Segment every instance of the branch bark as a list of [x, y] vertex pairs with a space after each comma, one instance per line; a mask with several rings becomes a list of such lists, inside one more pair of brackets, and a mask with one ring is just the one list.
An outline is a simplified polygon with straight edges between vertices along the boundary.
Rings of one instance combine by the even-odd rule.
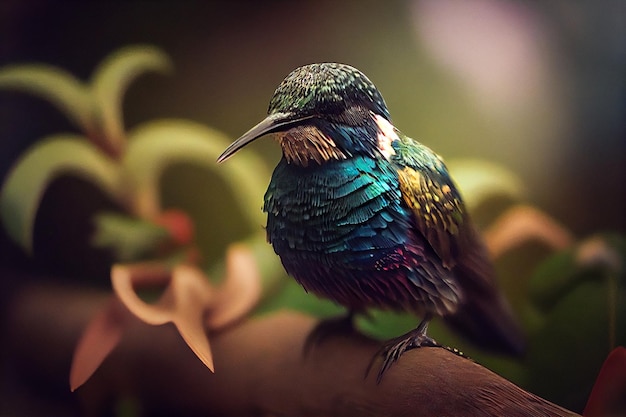
[[[77, 391], [89, 411], [96, 413], [112, 398], [131, 394], [140, 399], [143, 410], [166, 414], [200, 413], [211, 415], [275, 415], [444, 416], [573, 416], [577, 415], [525, 391], [474, 362], [437, 348], [423, 348], [407, 352], [386, 374], [380, 386], [375, 383], [375, 370], [365, 379], [365, 370], [380, 344], [359, 334], [332, 335], [303, 357], [303, 343], [317, 321], [309, 316], [286, 311], [247, 320], [218, 334], [210, 335], [215, 361], [215, 374], [211, 373], [189, 349], [172, 325], [150, 326], [135, 319], [127, 329], [120, 344], [89, 381]], [[69, 363], [75, 344], [88, 321], [107, 299], [107, 295], [37, 287], [22, 290], [10, 307], [8, 334], [13, 353], [45, 373], [49, 369], [60, 369], [50, 363]]]

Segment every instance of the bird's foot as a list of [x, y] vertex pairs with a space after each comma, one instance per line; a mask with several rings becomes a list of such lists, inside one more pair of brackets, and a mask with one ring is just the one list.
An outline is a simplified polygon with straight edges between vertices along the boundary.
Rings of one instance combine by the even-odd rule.
[[381, 355], [383, 359], [383, 363], [378, 373], [376, 379], [378, 385], [381, 381], [384, 374], [400, 357], [404, 353], [409, 350], [424, 347], [443, 347], [434, 340], [425, 334], [425, 330], [421, 326], [399, 337], [392, 339], [384, 344], [371, 361], [366, 374], [367, 375], [376, 360]]
[[353, 318], [355, 313], [350, 312], [344, 316], [335, 317], [321, 320], [313, 329], [306, 339], [304, 344], [303, 353], [306, 357], [313, 347], [319, 345], [326, 339], [331, 336], [341, 334], [352, 333], [354, 330]]
[[458, 349], [440, 344], [426, 334], [426, 327], [422, 323], [419, 327], [399, 337], [392, 339], [385, 343], [372, 359], [366, 373], [366, 377], [377, 358], [383, 356], [383, 363], [377, 375], [376, 382], [380, 383], [385, 372], [399, 359], [402, 354], [409, 350], [424, 347], [438, 347], [446, 350], [458, 356], [471, 360], [472, 359]]

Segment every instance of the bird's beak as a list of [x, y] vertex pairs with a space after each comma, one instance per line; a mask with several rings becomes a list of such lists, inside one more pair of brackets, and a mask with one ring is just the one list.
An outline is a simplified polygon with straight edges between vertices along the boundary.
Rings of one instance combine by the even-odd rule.
[[218, 157], [217, 162], [220, 163], [225, 161], [242, 148], [262, 136], [272, 133], [287, 130], [292, 127], [299, 124], [304, 120], [312, 118], [314, 116], [295, 117], [290, 113], [275, 113], [268, 116], [258, 124], [252, 128], [226, 148], [224, 152]]

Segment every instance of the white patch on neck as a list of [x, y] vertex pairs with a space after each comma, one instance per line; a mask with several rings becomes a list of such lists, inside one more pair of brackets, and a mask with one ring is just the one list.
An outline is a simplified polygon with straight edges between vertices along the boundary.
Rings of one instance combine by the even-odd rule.
[[378, 127], [379, 131], [377, 136], [378, 144], [378, 148], [383, 156], [388, 160], [396, 153], [392, 145], [393, 141], [399, 140], [399, 137], [397, 133], [397, 129], [387, 120], [383, 117], [379, 115], [372, 113], [372, 116]]

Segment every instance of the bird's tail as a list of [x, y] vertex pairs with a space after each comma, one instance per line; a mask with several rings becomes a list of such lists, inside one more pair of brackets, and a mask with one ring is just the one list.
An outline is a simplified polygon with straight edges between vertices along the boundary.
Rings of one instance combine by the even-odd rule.
[[477, 346], [493, 352], [516, 356], [522, 356], [526, 348], [526, 342], [524, 334], [509, 305], [503, 294], [499, 289], [495, 280], [495, 272], [486, 250], [481, 240], [477, 239], [472, 249], [466, 250], [459, 260], [455, 268], [455, 274], [464, 291], [464, 297], [456, 313], [445, 318], [446, 323], [458, 333]]

